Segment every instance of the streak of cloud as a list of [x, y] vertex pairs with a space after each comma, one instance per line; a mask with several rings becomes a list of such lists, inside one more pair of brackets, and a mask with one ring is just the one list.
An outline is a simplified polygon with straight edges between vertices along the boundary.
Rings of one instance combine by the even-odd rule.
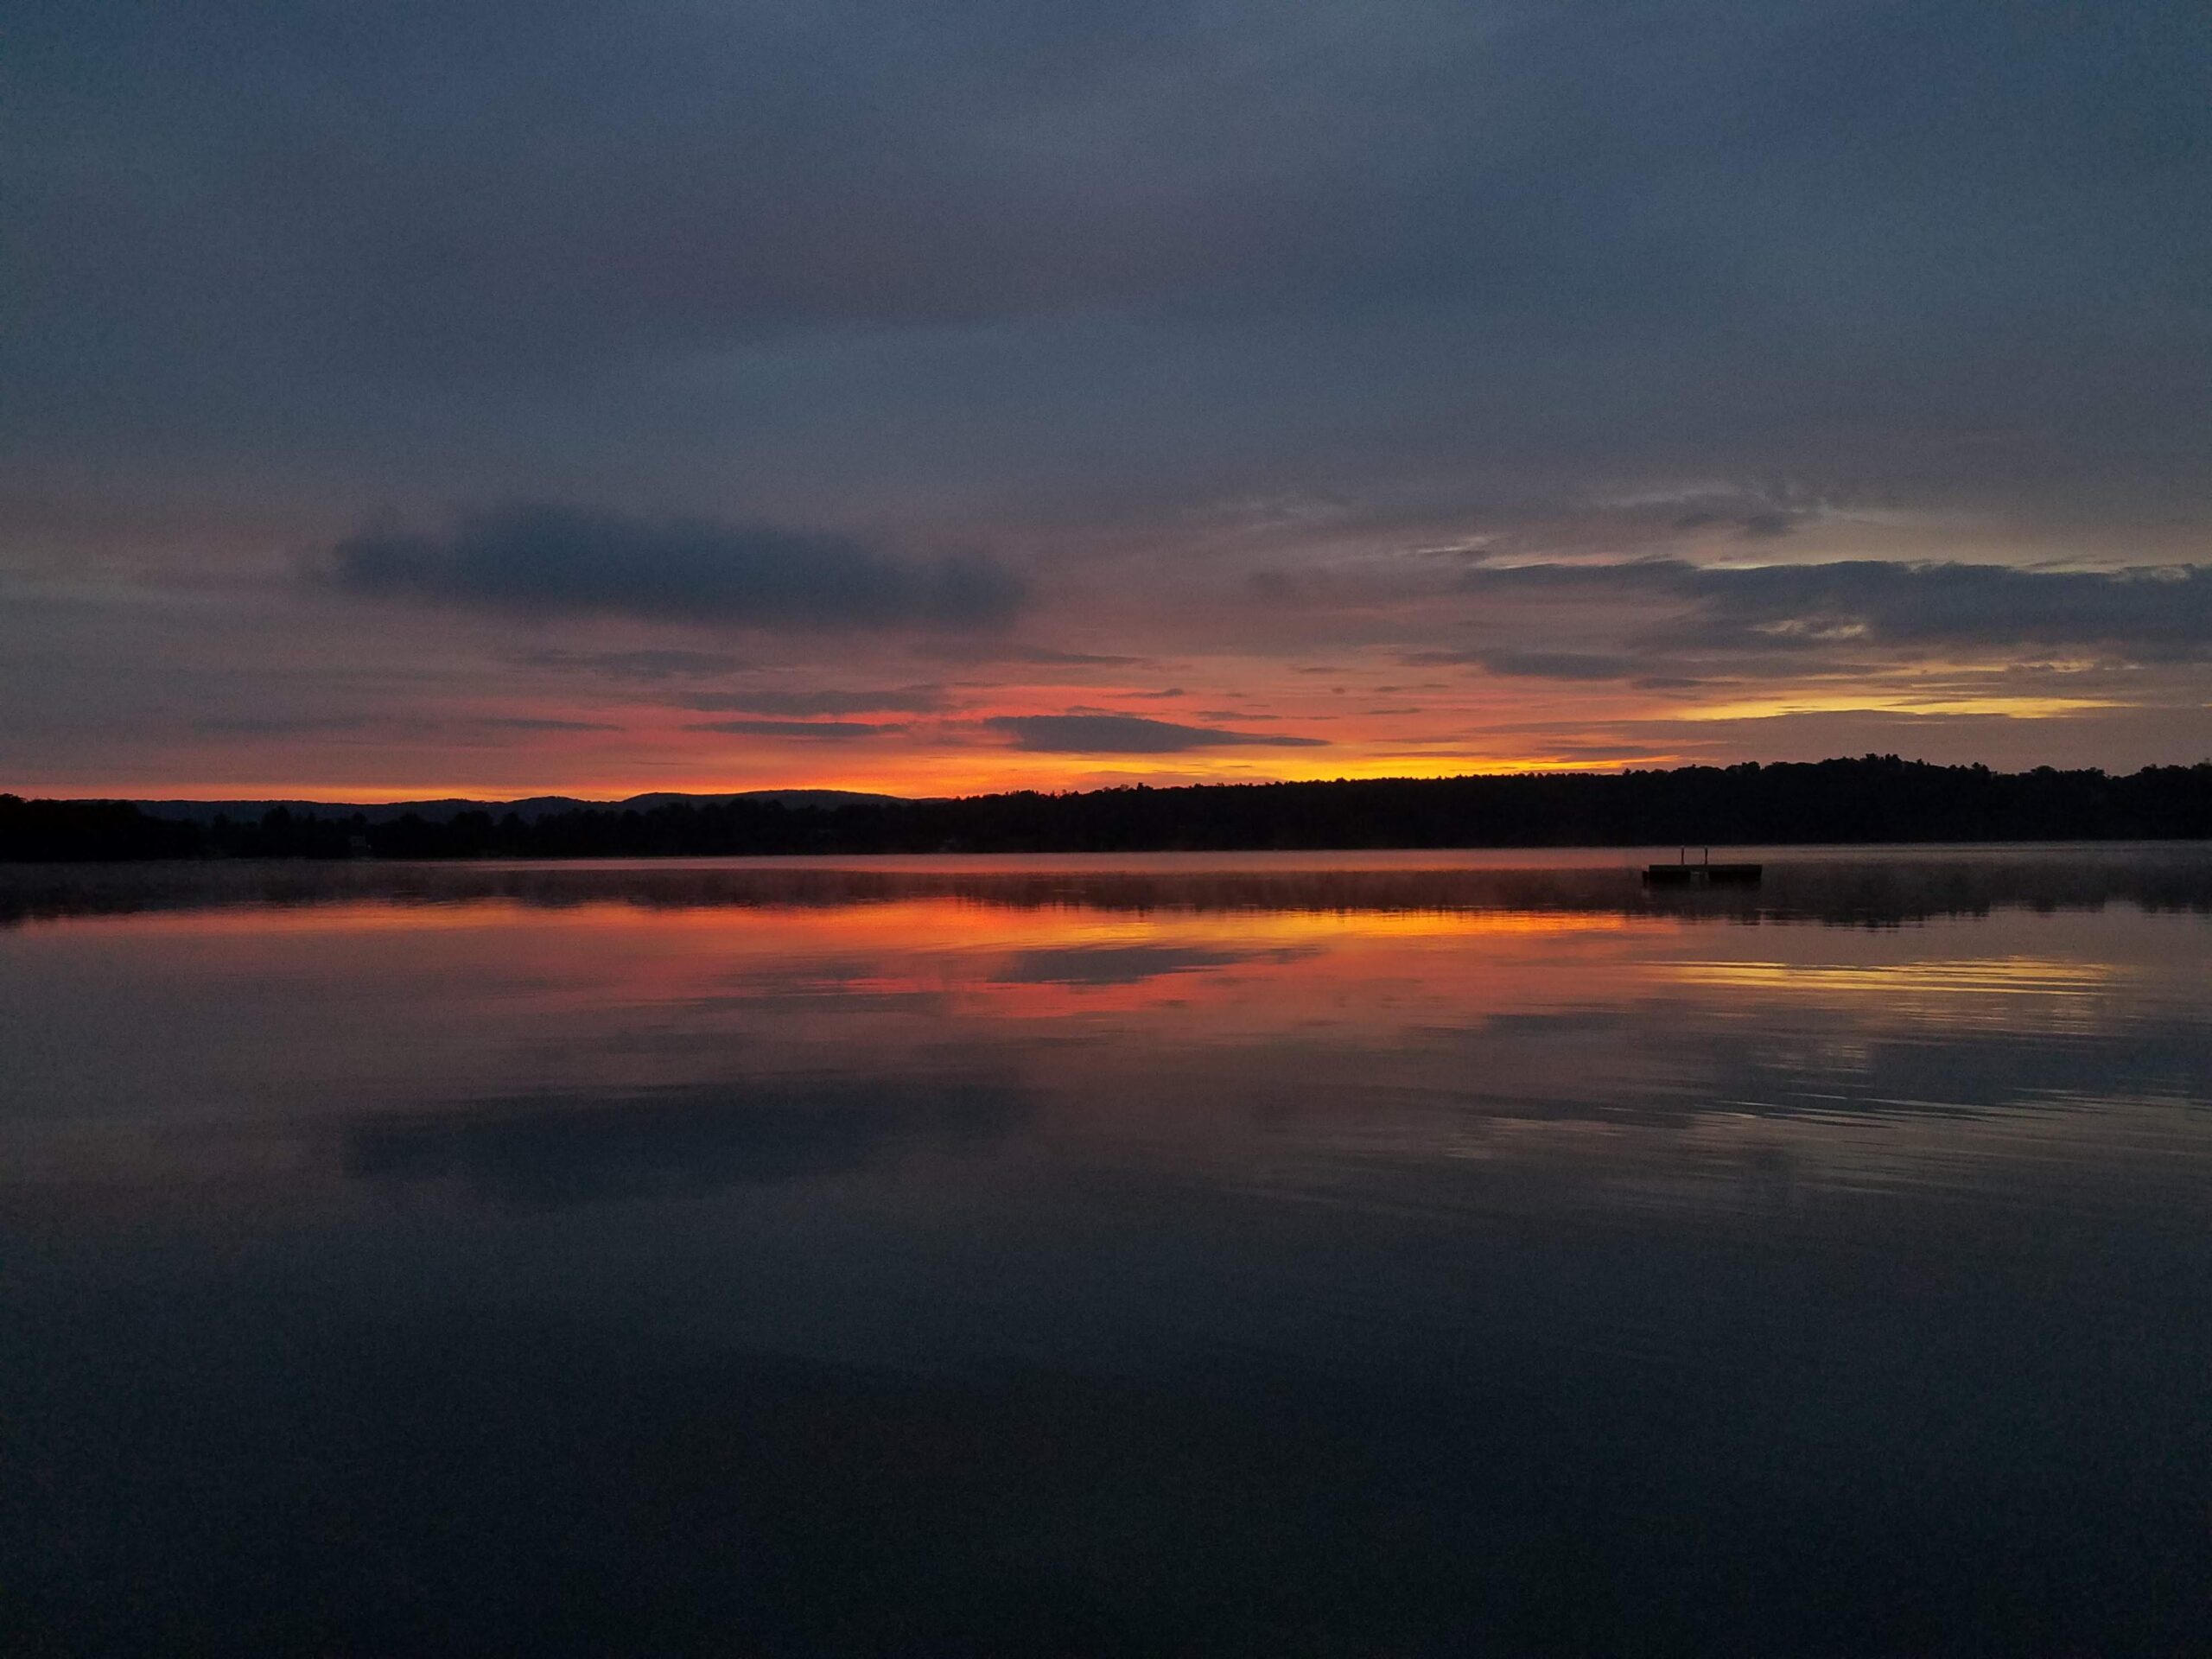
[[1187, 725], [1131, 715], [1104, 713], [994, 716], [982, 722], [987, 728], [1012, 736], [1018, 748], [1039, 753], [1084, 754], [1163, 754], [1223, 747], [1324, 747], [1325, 740], [1285, 734], [1251, 734], [1223, 728]]
[[1009, 620], [1023, 602], [1023, 584], [993, 562], [974, 556], [920, 563], [897, 560], [852, 537], [758, 523], [734, 524], [702, 518], [650, 518], [564, 505], [527, 504], [465, 514], [442, 534], [369, 531], [345, 538], [332, 550], [326, 578], [344, 591], [368, 597], [398, 598], [529, 615], [582, 614], [820, 630], [990, 627]]

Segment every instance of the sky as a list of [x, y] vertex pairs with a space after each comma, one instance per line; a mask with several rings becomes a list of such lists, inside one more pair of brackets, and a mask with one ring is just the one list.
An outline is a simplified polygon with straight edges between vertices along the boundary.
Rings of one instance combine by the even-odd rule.
[[812, 0], [807, 3], [0, 3], [0, 790], [54, 795], [405, 797], [837, 786], [901, 792], [1782, 760], [1875, 752], [2004, 766], [2189, 763], [2212, 757], [2212, 12], [2191, 3], [1784, 3]]

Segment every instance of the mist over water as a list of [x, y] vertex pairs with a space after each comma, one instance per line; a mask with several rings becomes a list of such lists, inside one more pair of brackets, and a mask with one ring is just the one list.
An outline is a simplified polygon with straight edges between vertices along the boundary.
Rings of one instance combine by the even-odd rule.
[[2175, 847], [1790, 851], [1748, 892], [1645, 892], [1628, 851], [565, 866], [226, 865], [0, 872], [0, 1633], [33, 1650], [551, 1651], [2180, 1652], [2212, 1637], [2212, 850]]

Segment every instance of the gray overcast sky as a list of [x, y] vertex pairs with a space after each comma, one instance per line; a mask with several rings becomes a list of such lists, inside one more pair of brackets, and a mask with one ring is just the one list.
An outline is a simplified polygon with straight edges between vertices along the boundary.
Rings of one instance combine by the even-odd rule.
[[2130, 765], [2211, 753], [2212, 17], [2201, 4], [0, 4], [6, 394], [0, 400], [0, 786], [71, 792], [656, 787], [821, 782], [927, 789], [1126, 777], [1300, 776], [1897, 750], [1936, 758]]

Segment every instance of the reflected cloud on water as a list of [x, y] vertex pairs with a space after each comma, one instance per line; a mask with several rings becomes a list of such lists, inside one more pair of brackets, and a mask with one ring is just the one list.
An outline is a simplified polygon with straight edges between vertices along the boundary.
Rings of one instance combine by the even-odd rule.
[[[1699, 1120], [1954, 1118], [2088, 1100], [2187, 1100], [2212, 1071], [2212, 1030], [2198, 1005], [2208, 934], [2190, 905], [2212, 864], [2197, 849], [2064, 859], [2044, 849], [1970, 858], [1944, 850], [1787, 863], [1752, 900], [1651, 899], [1619, 868], [1243, 868], [1230, 861], [1155, 860], [1156, 867], [404, 867], [106, 871], [65, 877], [0, 961], [14, 1000], [43, 1012], [0, 1090], [20, 1171], [110, 1164], [142, 1184], [185, 1143], [196, 1181], [226, 1147], [251, 1170], [316, 1163], [382, 1192], [435, 1185], [491, 1204], [552, 1204], [704, 1192], [861, 1169], [905, 1147], [1017, 1138], [1066, 1166], [1214, 1171], [1254, 1159], [1275, 1192], [1363, 1185], [1387, 1205], [1394, 1182], [1465, 1178], [1468, 1147], [1488, 1140], [1483, 1162], [1533, 1157], [1532, 1142], [1496, 1141], [1498, 1126], [1589, 1123], [1637, 1141], [1560, 1140], [1568, 1158], [1667, 1160], [1673, 1134]], [[1865, 1148], [1846, 1137], [1825, 1149], [1840, 1181]], [[149, 1039], [119, 1048], [103, 1035], [120, 1018]]]
[[[156, 1609], [185, 1649], [253, 1623], [312, 1635], [334, 1607], [391, 1651], [498, 1645], [483, 1586], [515, 1586], [538, 1649], [687, 1618], [760, 1651], [898, 1650], [1145, 1649], [1147, 1631], [1211, 1630], [1223, 1650], [1408, 1650], [1974, 1651], [1955, 1610], [2001, 1582], [2008, 1649], [2185, 1650], [2198, 1588], [2212, 1334], [2212, 858], [2171, 849], [1790, 855], [1755, 894], [1649, 895], [1619, 855], [1554, 870], [1221, 860], [903, 868], [365, 866], [1, 873], [0, 1304], [0, 1548], [86, 1565], [31, 1580], [26, 1606], [91, 1628], [105, 1608]], [[390, 1562], [372, 1605], [332, 1560]]]
[[984, 1077], [950, 1076], [896, 1084], [829, 1078], [712, 1084], [618, 1095], [537, 1096], [509, 1100], [471, 1100], [429, 1112], [365, 1118], [346, 1131], [344, 1160], [347, 1174], [374, 1185], [400, 1188], [454, 1181], [477, 1202], [548, 1206], [639, 1198], [696, 1196], [730, 1186], [801, 1181], [841, 1174], [909, 1151], [958, 1149], [989, 1142], [1018, 1125], [1033, 1104], [1019, 1088]]

